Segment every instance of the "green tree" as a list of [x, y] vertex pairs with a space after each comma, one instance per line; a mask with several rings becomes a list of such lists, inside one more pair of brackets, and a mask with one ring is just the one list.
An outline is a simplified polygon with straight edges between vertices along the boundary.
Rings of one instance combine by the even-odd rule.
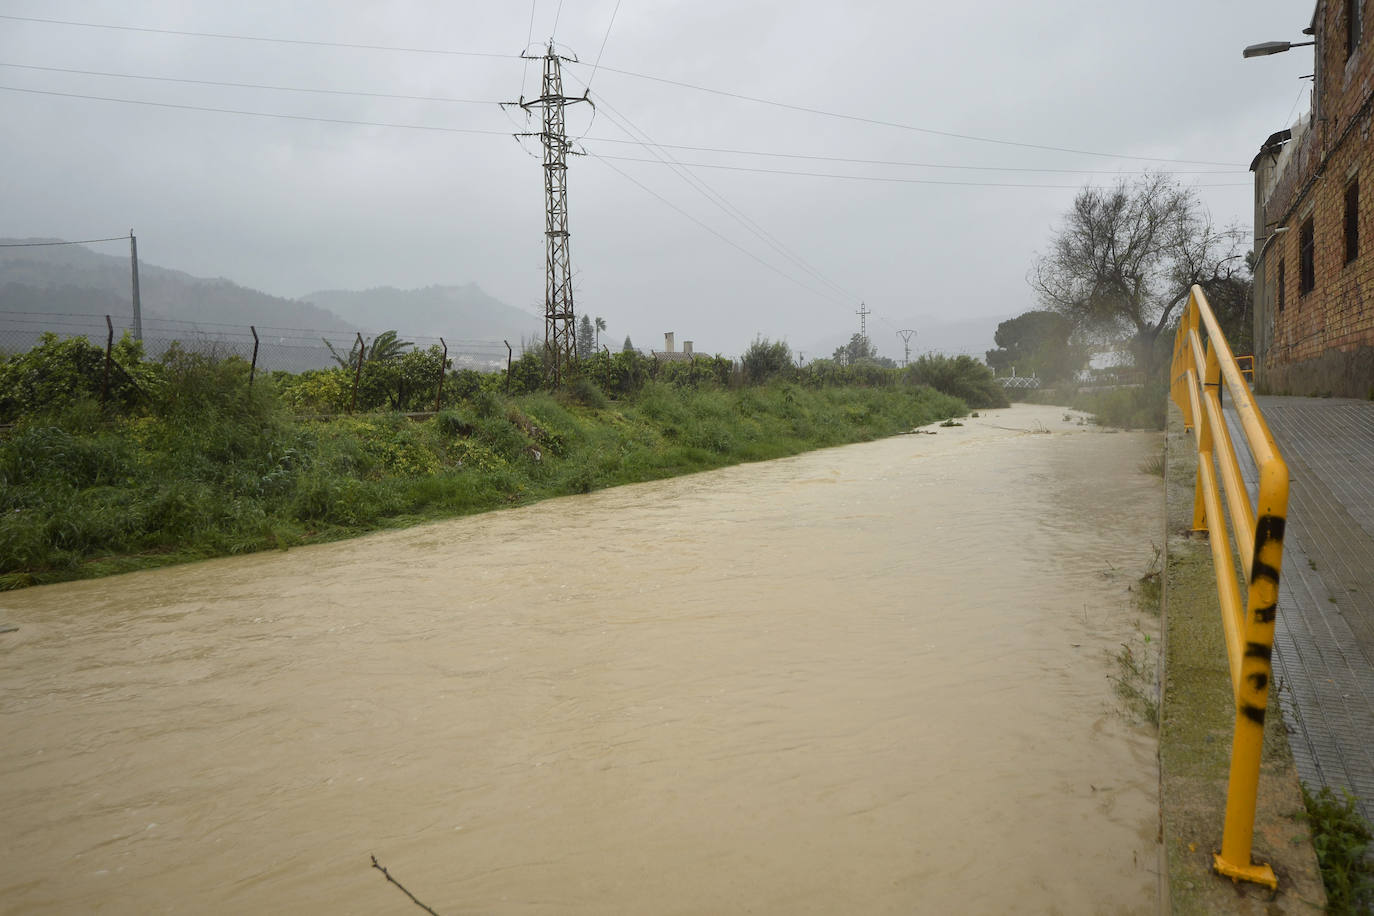
[[627, 334], [622, 348], [622, 352], [633, 352], [635, 348], [631, 341], [631, 337]]
[[1175, 319], [1193, 284], [1216, 284], [1243, 270], [1241, 235], [1236, 229], [1218, 229], [1194, 192], [1164, 174], [1148, 174], [1132, 181], [1122, 179], [1112, 188], [1087, 187], [1078, 194], [1045, 255], [1035, 264], [1030, 281], [1046, 308], [1064, 315], [1078, 332], [1101, 337], [1131, 336], [1140, 364], [1149, 371], [1159, 365], [1162, 348], [1155, 344]]
[[746, 379], [752, 383], [760, 383], [793, 367], [793, 361], [790, 347], [783, 341], [770, 342], [767, 338], [759, 337], [753, 342], [741, 357], [741, 363]]
[[855, 365], [864, 360], [877, 360], [877, 351], [868, 338], [861, 334], [855, 333], [847, 344], [837, 348], [831, 356], [839, 365]]
[[[413, 342], [400, 340], [396, 330], [388, 330], [381, 333], [371, 341], [364, 341], [365, 352], [364, 363], [388, 362], [399, 358], [409, 348], [413, 347]], [[355, 368], [358, 362], [358, 341], [356, 337], [347, 356], [341, 354], [326, 338], [324, 342], [335, 360], [343, 368]]]
[[911, 364], [906, 371], [909, 382], [931, 387], [941, 392], [961, 399], [970, 407], [975, 408], [1007, 406], [1008, 402], [1005, 392], [986, 365], [967, 355], [952, 357], [939, 354], [927, 354]]
[[607, 326], [605, 319], [601, 317], [596, 317], [594, 323], [596, 334], [596, 349], [600, 350], [599, 338], [600, 332], [606, 330]]
[[998, 348], [986, 351], [987, 365], [997, 371], [1010, 373], [1014, 369], [1018, 375], [1035, 375], [1048, 380], [1070, 378], [1085, 362], [1083, 348], [1071, 343], [1073, 324], [1061, 313], [1034, 309], [999, 324], [994, 336]]
[[589, 360], [594, 351], [594, 326], [588, 315], [583, 314], [578, 324], [575, 339], [577, 356], [579, 360]]

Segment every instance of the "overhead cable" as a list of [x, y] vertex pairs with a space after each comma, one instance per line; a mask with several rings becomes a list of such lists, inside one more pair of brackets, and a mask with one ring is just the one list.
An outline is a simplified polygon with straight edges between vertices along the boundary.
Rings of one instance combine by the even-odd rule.
[[617, 0], [611, 16], [599, 50], [593, 66], [592, 71], [585, 85], [589, 91], [596, 74], [598, 68], [613, 26], [622, 0]]
[[169, 103], [26, 88], [0, 85], [0, 90], [34, 94], [148, 106], [180, 110], [208, 112], [312, 122], [439, 132], [487, 135], [509, 137], [509, 131], [383, 122], [266, 112]]
[[0, 243], [0, 247], [7, 248], [32, 247], [45, 247], [87, 244], [114, 241], [129, 241], [130, 235], [123, 235], [114, 237], [68, 241], [54, 241], [11, 243]]
[[0, 19], [76, 27], [180, 36], [294, 45], [426, 54], [430, 55], [461, 56], [506, 59], [518, 59], [519, 55], [504, 53], [411, 47], [286, 38], [141, 27], [35, 17], [0, 14]]
[[826, 117], [893, 128], [961, 140], [1080, 155], [1154, 162], [1227, 166], [1238, 167], [1236, 163], [1121, 154], [1062, 147], [965, 134], [815, 108], [733, 92], [606, 66], [600, 68], [614, 73], [764, 105]]
[[209, 80], [100, 71], [0, 62], [0, 67], [124, 79], [222, 87], [364, 97], [416, 101], [471, 104], [496, 105], [497, 101], [438, 96], [422, 96], [365, 91], [299, 87], [264, 84]]
[[676, 211], [709, 233], [785, 279], [816, 295], [828, 298], [794, 276], [789, 274], [740, 245], [656, 192], [621, 169], [594, 152], [588, 151], [588, 156], [601, 162], [607, 167], [672, 209]]
[[[637, 133], [647, 141], [641, 144], [657, 158], [652, 160], [669, 167], [692, 188], [754, 235], [781, 255], [825, 285], [830, 287], [843, 296], [851, 299], [856, 297], [828, 279], [825, 275], [787, 248], [784, 244], [727, 199], [719, 192], [697, 176], [666, 152], [660, 153], [651, 137], [608, 102], [600, 95], [596, 102], [607, 111], [607, 117], [631, 138]], [[833, 296], [826, 294], [828, 298], [838, 302]]]
[[[685, 166], [745, 172], [862, 181], [913, 184], [978, 187], [1011, 188], [1077, 189], [1084, 187], [1079, 185], [1060, 185], [1039, 183], [1031, 184], [961, 181], [937, 179], [909, 178], [890, 176], [876, 176], [775, 169], [694, 162], [680, 164]], [[657, 163], [655, 159], [609, 155], [600, 158], [622, 161]], [[1229, 183], [1225, 184], [1197, 185], [1204, 188], [1227, 187], [1252, 187], [1251, 183]]]

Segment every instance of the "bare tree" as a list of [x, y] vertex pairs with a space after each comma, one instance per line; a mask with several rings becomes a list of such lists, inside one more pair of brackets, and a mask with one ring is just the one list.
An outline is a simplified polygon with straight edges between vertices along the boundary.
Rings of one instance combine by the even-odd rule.
[[1079, 192], [1051, 244], [1050, 252], [1037, 261], [1029, 281], [1046, 307], [1067, 317], [1078, 331], [1097, 336], [1133, 335], [1139, 361], [1148, 369], [1155, 365], [1156, 341], [1176, 317], [1194, 283], [1206, 288], [1232, 280], [1234, 273], [1244, 270], [1240, 233], [1234, 229], [1218, 229], [1193, 192], [1166, 175], [1149, 173], [1133, 181], [1121, 180], [1113, 188], [1086, 188]]

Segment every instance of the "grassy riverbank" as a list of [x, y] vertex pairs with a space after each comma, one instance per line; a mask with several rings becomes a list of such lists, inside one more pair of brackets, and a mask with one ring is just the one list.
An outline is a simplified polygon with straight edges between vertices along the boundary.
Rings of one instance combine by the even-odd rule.
[[966, 412], [964, 402], [922, 386], [814, 387], [783, 383], [738, 388], [688, 387], [652, 382], [615, 401], [592, 385], [506, 397], [481, 387], [427, 421], [416, 422], [396, 413], [374, 413], [324, 420], [295, 419], [271, 382], [248, 389], [234, 365], [189, 361], [150, 408], [115, 414], [83, 399], [58, 412], [22, 418], [0, 445], [0, 589], [87, 577], [195, 559], [317, 542], [447, 517], [891, 435], [914, 426]]
[[1091, 414], [1098, 424], [1117, 428], [1161, 430], [1165, 428], [1166, 407], [1168, 402], [1168, 387], [1161, 381], [1153, 381], [1147, 384], [1132, 387], [1084, 389], [1070, 387], [1015, 391], [1015, 400], [1027, 403], [1060, 405]]

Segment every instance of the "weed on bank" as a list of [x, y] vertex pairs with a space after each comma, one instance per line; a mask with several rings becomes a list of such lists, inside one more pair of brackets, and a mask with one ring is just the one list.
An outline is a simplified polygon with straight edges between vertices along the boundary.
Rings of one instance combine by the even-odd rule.
[[331, 540], [374, 530], [503, 507], [891, 435], [932, 421], [966, 413], [964, 402], [924, 386], [810, 386], [784, 381], [731, 389], [708, 380], [695, 386], [650, 380], [614, 399], [585, 379], [565, 388], [507, 396], [482, 383], [448, 399], [444, 410], [419, 422], [393, 410], [311, 420], [293, 416], [289, 380], [258, 378], [251, 387], [243, 362], [179, 354], [118, 390], [104, 407], [88, 392], [57, 410], [24, 412], [0, 444], [0, 588], [13, 588], [197, 559]]

